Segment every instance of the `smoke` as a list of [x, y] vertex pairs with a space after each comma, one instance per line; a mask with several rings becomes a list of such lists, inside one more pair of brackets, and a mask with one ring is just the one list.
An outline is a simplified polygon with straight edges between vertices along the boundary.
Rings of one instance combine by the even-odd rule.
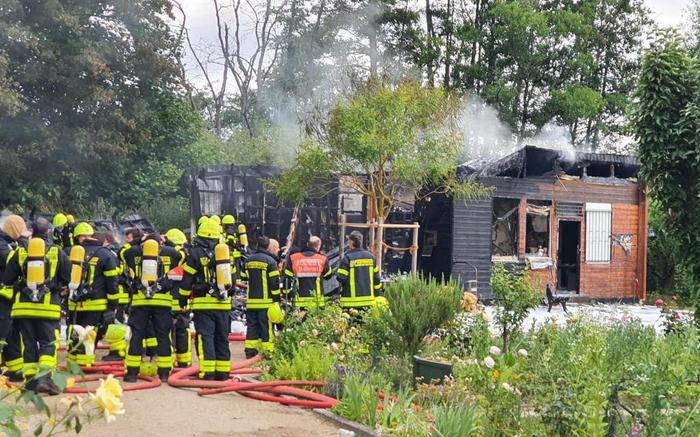
[[465, 102], [459, 117], [460, 130], [463, 136], [463, 150], [462, 161], [485, 160], [493, 160], [506, 156], [527, 145], [559, 151], [564, 161], [571, 162], [575, 161], [576, 153], [569, 130], [552, 119], [536, 131], [534, 135], [519, 137], [506, 122], [501, 119], [496, 109], [485, 102], [477, 95], [470, 95], [465, 98]]
[[292, 162], [296, 154], [296, 148], [308, 134], [321, 139], [326, 135], [324, 127], [331, 109], [351, 93], [353, 81], [368, 78], [373, 63], [379, 73], [389, 80], [395, 82], [406, 76], [410, 72], [399, 59], [383, 50], [380, 40], [378, 20], [383, 12], [382, 6], [371, 3], [357, 9], [329, 13], [316, 24], [312, 23], [303, 23], [283, 38], [279, 61], [273, 75], [257, 93], [258, 107], [267, 115], [272, 127], [277, 154], [281, 158], [278, 164], [283, 166]]

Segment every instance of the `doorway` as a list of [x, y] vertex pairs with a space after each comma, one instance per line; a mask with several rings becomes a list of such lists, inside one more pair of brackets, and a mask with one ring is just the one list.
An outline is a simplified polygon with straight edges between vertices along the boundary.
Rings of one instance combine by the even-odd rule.
[[580, 273], [580, 251], [581, 223], [578, 221], [559, 221], [559, 238], [557, 262], [558, 270], [558, 286], [559, 290], [579, 293]]

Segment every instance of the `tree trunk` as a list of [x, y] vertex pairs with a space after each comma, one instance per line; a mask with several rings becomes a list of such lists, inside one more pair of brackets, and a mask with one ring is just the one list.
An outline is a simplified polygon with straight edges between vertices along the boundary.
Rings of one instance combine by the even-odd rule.
[[[434, 31], [433, 19], [431, 5], [430, 0], [425, 0], [426, 9], [425, 13], [426, 17], [427, 41], [426, 47], [427, 46], [429, 51], [433, 51], [432, 50]], [[432, 86], [434, 86], [434, 61], [429, 57], [426, 65], [427, 69], [428, 82]]]

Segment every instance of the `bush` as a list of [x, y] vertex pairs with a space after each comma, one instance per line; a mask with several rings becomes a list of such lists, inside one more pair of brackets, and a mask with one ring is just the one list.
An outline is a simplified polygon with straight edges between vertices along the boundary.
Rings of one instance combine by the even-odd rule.
[[414, 278], [413, 277], [390, 283], [386, 289], [386, 296], [389, 303], [388, 325], [391, 330], [396, 333], [404, 353], [412, 356], [417, 353], [425, 336], [436, 330], [446, 322], [454, 317], [461, 306], [462, 289], [460, 285], [453, 281], [441, 283], [433, 279]]
[[460, 404], [462, 405], [446, 405], [435, 408], [433, 412], [435, 417], [434, 430], [433, 437], [466, 437], [480, 435], [481, 429], [479, 422], [479, 417], [478, 410], [475, 406]]
[[500, 326], [504, 352], [508, 350], [511, 335], [519, 330], [530, 310], [539, 304], [541, 296], [526, 275], [508, 272], [503, 265], [497, 264], [493, 269], [491, 279], [492, 292], [497, 296], [495, 321]]
[[138, 214], [147, 219], [161, 232], [165, 232], [169, 229], [173, 228], [186, 229], [190, 227], [190, 210], [188, 198], [179, 197], [162, 198], [140, 206], [137, 210]]
[[328, 348], [317, 344], [312, 343], [299, 347], [295, 352], [290, 359], [284, 356], [278, 356], [273, 361], [271, 366], [276, 378], [283, 380], [297, 380], [328, 381], [335, 371], [336, 361], [334, 355]]

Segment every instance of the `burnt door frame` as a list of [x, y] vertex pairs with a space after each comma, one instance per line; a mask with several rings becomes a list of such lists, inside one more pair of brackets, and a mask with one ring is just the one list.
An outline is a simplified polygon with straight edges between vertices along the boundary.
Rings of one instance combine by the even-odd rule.
[[[582, 224], [580, 220], [560, 219], [558, 225], [557, 265], [557, 287], [559, 290], [578, 293], [580, 292], [581, 268], [581, 236]], [[570, 276], [573, 272], [575, 275], [574, 284], [571, 284]], [[566, 274], [566, 289], [561, 285]], [[570, 245], [575, 244], [575, 253], [571, 253], [572, 249]], [[563, 227], [567, 229], [563, 233]], [[568, 257], [564, 260], [562, 257]]]

